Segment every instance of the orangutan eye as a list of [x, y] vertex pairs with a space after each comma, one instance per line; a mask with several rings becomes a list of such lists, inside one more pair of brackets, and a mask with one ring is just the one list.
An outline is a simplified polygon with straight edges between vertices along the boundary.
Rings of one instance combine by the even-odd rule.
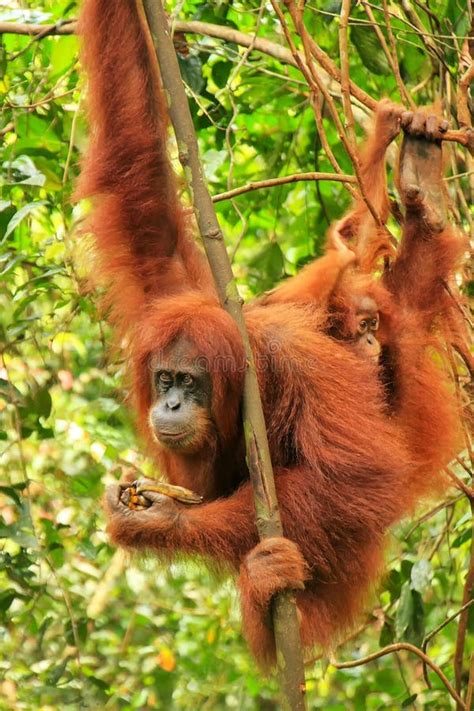
[[168, 386], [172, 383], [172, 378], [169, 372], [163, 371], [158, 374], [158, 379], [161, 385]]
[[191, 386], [194, 382], [194, 381], [193, 377], [189, 374], [188, 373], [184, 375], [183, 380], [183, 384], [187, 386]]
[[372, 331], [376, 331], [377, 330], [379, 326], [379, 322], [378, 318], [373, 318], [371, 321], [371, 329]]
[[365, 320], [360, 321], [358, 325], [358, 332], [361, 334], [365, 333], [367, 329], [368, 325], [367, 320], [363, 319]]

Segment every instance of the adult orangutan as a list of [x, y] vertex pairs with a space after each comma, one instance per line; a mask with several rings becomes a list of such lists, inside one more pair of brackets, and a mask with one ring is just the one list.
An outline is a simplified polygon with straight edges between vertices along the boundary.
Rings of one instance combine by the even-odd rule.
[[[266, 617], [271, 596], [287, 586], [297, 589], [303, 643], [328, 645], [352, 625], [381, 566], [386, 529], [412, 508], [419, 496], [440, 485], [438, 471], [456, 451], [457, 424], [455, 403], [443, 378], [426, 354], [434, 318], [446, 305], [438, 283], [450, 274], [459, 248], [451, 233], [435, 234], [418, 206], [410, 206], [402, 249], [383, 286], [364, 280], [364, 296], [377, 289], [376, 306], [384, 316], [380, 321], [387, 383], [378, 377], [378, 363], [329, 332], [327, 307], [319, 303], [303, 275], [289, 283], [287, 298], [266, 299], [246, 308], [246, 320], [254, 347], [285, 537], [258, 543], [251, 486], [248, 480], [240, 415], [245, 358], [237, 327], [219, 305], [206, 261], [192, 238], [166, 152], [167, 124], [157, 69], [151, 58], [137, 0], [86, 0], [81, 21], [84, 44], [83, 58], [89, 74], [91, 137], [78, 194], [93, 197], [94, 208], [90, 225], [96, 248], [93, 276], [109, 285], [107, 300], [110, 317], [126, 347], [138, 425], [159, 470], [171, 484], [187, 487], [202, 497], [202, 503], [190, 506], [169, 497], [150, 492], [148, 509], [129, 508], [122, 484], [108, 489], [106, 499], [109, 535], [117, 545], [170, 557], [182, 552], [207, 558], [236, 573], [240, 570], [244, 626], [253, 652], [263, 664], [273, 660], [273, 636]], [[383, 103], [372, 141], [384, 187], [383, 158], [386, 146], [400, 130], [401, 110]], [[432, 138], [424, 126], [419, 132], [430, 155], [438, 151], [438, 124]], [[409, 155], [424, 182], [425, 171], [416, 149], [407, 148], [402, 163], [403, 175]], [[365, 213], [357, 207], [352, 229], [361, 231]], [[386, 191], [376, 184], [370, 190], [373, 201]], [[405, 124], [409, 134], [416, 125], [417, 117]], [[425, 289], [433, 287], [428, 304]], [[371, 311], [368, 328], [375, 329]]]

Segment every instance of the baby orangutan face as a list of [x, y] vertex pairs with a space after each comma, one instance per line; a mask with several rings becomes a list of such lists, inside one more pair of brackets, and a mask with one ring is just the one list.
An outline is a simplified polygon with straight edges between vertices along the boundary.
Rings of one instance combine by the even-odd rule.
[[181, 339], [169, 347], [165, 352], [152, 358], [152, 388], [154, 399], [149, 412], [149, 423], [154, 439], [165, 448], [187, 452], [195, 452], [205, 444], [209, 444], [214, 432], [214, 428], [211, 417], [211, 376], [194, 352], [194, 346], [187, 341]]
[[381, 351], [381, 346], [377, 338], [376, 333], [379, 327], [379, 315], [377, 305], [373, 299], [367, 296], [360, 298], [356, 304], [354, 317], [352, 336], [355, 352], [362, 357], [377, 361]]

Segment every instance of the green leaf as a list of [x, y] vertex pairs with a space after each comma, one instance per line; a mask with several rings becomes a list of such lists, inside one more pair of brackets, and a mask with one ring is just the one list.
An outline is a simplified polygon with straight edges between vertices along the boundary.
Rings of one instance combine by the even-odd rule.
[[452, 543], [452, 547], [454, 548], [458, 548], [468, 541], [470, 541], [472, 536], [472, 532], [471, 528], [468, 528], [467, 530], [457, 537], [456, 537]]
[[411, 571], [411, 589], [421, 593], [425, 592], [430, 585], [433, 575], [431, 563], [427, 559], [423, 559], [415, 562]]
[[379, 641], [379, 646], [383, 647], [393, 643], [394, 639], [394, 631], [393, 626], [389, 621], [385, 621], [380, 634]]
[[271, 242], [262, 249], [254, 259], [250, 260], [249, 265], [252, 276], [258, 277], [259, 285], [261, 290], [265, 290], [271, 288], [275, 283], [281, 279], [284, 273], [284, 259], [282, 251], [279, 245], [275, 242]]
[[33, 397], [33, 401], [35, 409], [38, 415], [46, 418], [50, 416], [52, 404], [52, 399], [48, 387], [44, 387], [37, 390]]
[[10, 179], [7, 184], [9, 183], [26, 184], [35, 184], [35, 182], [25, 182], [31, 178], [35, 178], [38, 174], [38, 170], [34, 162], [30, 156], [25, 154], [21, 154], [14, 158], [14, 159], [3, 165], [4, 169], [8, 169], [8, 175], [14, 179]]
[[2, 269], [0, 272], [0, 276], [6, 276], [10, 270], [11, 271], [18, 263], [21, 263], [24, 258], [23, 255], [15, 255], [10, 259]]
[[55, 686], [61, 678], [66, 670], [67, 666], [69, 662], [72, 657], [68, 655], [61, 663], [49, 670], [47, 677], [47, 683], [53, 686]]
[[410, 587], [406, 582], [402, 588], [401, 594], [398, 605], [395, 621], [395, 630], [397, 639], [402, 639], [411, 622], [414, 610], [412, 592]]
[[179, 63], [181, 74], [184, 81], [192, 90], [195, 94], [200, 94], [205, 85], [205, 81], [202, 72], [202, 65], [199, 56], [191, 53], [187, 58], [177, 55]]
[[10, 381], [0, 378], [0, 394], [8, 400], [12, 402], [16, 401], [17, 402], [21, 401], [23, 398], [21, 391], [13, 385]]
[[380, 51], [380, 43], [372, 28], [365, 25], [352, 25], [350, 32], [350, 38], [357, 51], [364, 66], [371, 72], [378, 75], [389, 75], [391, 72], [388, 62], [384, 53]]
[[78, 58], [78, 49], [76, 37], [70, 37], [66, 36], [59, 41], [54, 41], [52, 50], [50, 54], [50, 66], [52, 78], [56, 77], [65, 73], [71, 66], [77, 62]]
[[411, 578], [411, 571], [414, 565], [412, 561], [407, 559], [404, 559], [401, 564], [400, 569], [401, 574], [402, 578], [403, 581], [410, 580]]
[[4, 241], [14, 230], [21, 222], [24, 218], [33, 213], [46, 204], [46, 201], [37, 201], [25, 205], [13, 215], [8, 224], [2, 241]]
[[5, 495], [12, 499], [17, 505], [17, 506], [21, 507], [22, 503], [22, 499], [16, 489], [12, 486], [0, 486], [0, 492]]
[[406, 639], [417, 646], [421, 646], [425, 633], [425, 615], [423, 602], [421, 596], [415, 591], [411, 591], [414, 599], [414, 610], [411, 624], [406, 633]]
[[400, 596], [402, 587], [402, 583], [401, 576], [399, 571], [395, 569], [391, 569], [390, 572], [387, 583], [387, 588], [390, 594], [391, 600], [393, 602], [397, 600]]
[[227, 61], [218, 61], [213, 65], [211, 73], [213, 80], [218, 88], [223, 88], [226, 84], [232, 69], [232, 63]]
[[0, 592], [0, 613], [5, 613], [9, 608], [17, 596], [16, 590], [12, 589], [8, 589]]

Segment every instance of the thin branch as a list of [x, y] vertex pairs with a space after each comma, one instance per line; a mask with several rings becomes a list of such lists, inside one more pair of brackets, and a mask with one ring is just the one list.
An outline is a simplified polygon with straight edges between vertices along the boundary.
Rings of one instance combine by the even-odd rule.
[[[334, 169], [338, 175], [343, 175], [342, 170], [333, 152], [327, 137], [323, 122], [322, 111], [322, 99], [320, 94], [312, 92], [311, 97], [311, 106], [312, 106], [319, 138], [324, 152]], [[345, 186], [353, 198], [353, 199], [357, 199], [358, 195], [357, 191], [349, 183], [344, 183]]]
[[458, 476], [447, 467], [445, 467], [444, 471], [458, 489], [461, 490], [470, 501], [474, 501], [474, 490], [463, 482]]
[[233, 82], [238, 75], [241, 69], [245, 64], [249, 56], [254, 49], [257, 41], [263, 14], [265, 7], [265, 0], [262, 0], [259, 10], [257, 18], [254, 32], [251, 36], [251, 42], [245, 50], [241, 57], [240, 56], [237, 63], [233, 68], [225, 85], [220, 91], [216, 93], [216, 99], [226, 88], [231, 93], [233, 89]]
[[[197, 21], [174, 21], [173, 30], [177, 32], [209, 36], [245, 47], [251, 47], [253, 40], [253, 36], [222, 25]], [[66, 22], [48, 25], [20, 23], [0, 22], [0, 34], [6, 33], [19, 35], [38, 36], [34, 39], [41, 39], [46, 36], [75, 34], [77, 25], [75, 21], [71, 20]], [[284, 47], [263, 38], [257, 38], [253, 45], [254, 49], [270, 56], [285, 64], [296, 65], [291, 53]], [[340, 83], [340, 71], [330, 57], [314, 43], [315, 57], [330, 77]], [[376, 101], [351, 81], [351, 93], [369, 108], [375, 108]]]
[[[469, 563], [464, 585], [462, 604], [464, 608], [461, 613], [459, 622], [455, 649], [454, 664], [456, 690], [461, 694], [462, 684], [464, 655], [469, 613], [469, 608], [467, 604], [473, 599], [474, 585], [474, 501], [471, 497], [470, 501], [472, 520], [472, 532], [469, 556]], [[458, 703], [456, 709], [460, 711], [463, 707]]]
[[185, 22], [183, 21], [176, 21], [173, 26], [174, 30], [180, 32], [208, 36], [223, 40], [230, 43], [234, 43], [246, 48], [250, 48], [273, 57], [282, 63], [297, 66], [290, 52], [284, 47], [278, 44], [265, 39], [241, 32], [229, 27], [204, 22], [196, 21]]
[[[276, 43], [241, 32], [226, 26], [197, 21], [176, 21], [172, 28], [177, 32], [207, 36], [248, 48], [252, 45], [254, 50], [272, 57], [283, 64], [301, 68], [295, 58], [289, 50]], [[0, 22], [0, 34], [10, 34], [34, 36], [37, 40], [56, 35], [68, 35], [75, 34], [77, 25], [75, 21], [69, 20], [59, 23], [46, 25], [38, 24]], [[311, 52], [324, 71], [324, 78], [327, 76], [341, 84], [341, 74], [339, 68], [311, 37], [308, 37]], [[473, 150], [474, 133], [462, 129], [458, 131], [448, 131], [443, 137], [444, 141], [456, 142]], [[374, 110], [377, 104], [376, 100], [351, 81], [350, 86], [351, 95], [369, 109]]]
[[[311, 104], [313, 109], [320, 138], [324, 149], [333, 167], [338, 174], [342, 174], [342, 171], [330, 147], [326, 137], [322, 121], [320, 105], [320, 86], [313, 81], [312, 75], [314, 71], [312, 58], [307, 46], [304, 43], [305, 58], [303, 58], [297, 49], [290, 32], [284, 16], [279, 6], [277, 1], [271, 0], [274, 9], [277, 15], [292, 55], [297, 63], [298, 67], [305, 78], [311, 90]], [[346, 183], [348, 189], [354, 199], [357, 198], [357, 193], [350, 185]], [[329, 93], [324, 88], [324, 95], [332, 104], [332, 99]], [[298, 18], [300, 14], [296, 13]]]
[[468, 710], [472, 709], [474, 696], [474, 653], [472, 653], [470, 660], [470, 668], [468, 684], [466, 694], [466, 698], [465, 705]]
[[427, 50], [433, 61], [434, 70], [437, 70], [440, 62], [441, 62], [447, 70], [447, 67], [441, 54], [440, 57], [440, 51], [433, 40], [431, 35], [427, 30], [420, 18], [412, 6], [409, 0], [401, 0], [401, 5], [406, 16], [412, 25], [418, 32]]
[[[314, 110], [322, 95], [326, 102], [337, 128], [338, 134], [342, 142], [348, 141], [333, 100], [323, 83], [314, 63], [311, 52], [310, 43], [310, 38], [302, 21], [300, 13], [297, 12], [293, 2], [287, 2], [293, 22], [303, 44], [306, 63], [301, 60], [299, 66], [309, 85], [313, 99], [312, 104]], [[282, 11], [279, 6], [278, 0], [271, 0], [272, 5], [277, 15], [289, 46], [293, 55], [297, 58], [299, 55]], [[331, 149], [327, 154], [333, 166], [338, 173], [342, 172], [337, 162]], [[319, 110], [320, 115], [317, 119], [318, 129], [322, 128], [322, 123], [321, 114]], [[357, 193], [354, 192], [352, 196], [357, 197]], [[324, 132], [322, 130], [321, 135], [321, 139]], [[329, 145], [326, 140], [326, 145]]]
[[[308, 47], [304, 44], [306, 63], [297, 49], [290, 32], [282, 11], [279, 7], [278, 2], [271, 1], [277, 15], [292, 55], [295, 59], [299, 68], [306, 80], [311, 90], [311, 104], [313, 109], [320, 138], [325, 152], [333, 167], [338, 174], [342, 174], [342, 171], [333, 153], [327, 140], [323, 125], [321, 112], [319, 87], [312, 79], [313, 63]], [[357, 192], [350, 185], [346, 183], [347, 187], [353, 198], [357, 198]], [[333, 99], [327, 94], [331, 103]]]
[[[435, 636], [450, 623], [458, 617], [462, 612], [473, 604], [474, 604], [474, 600], [470, 600], [458, 610], [447, 618], [427, 635], [424, 637], [422, 644], [422, 651], [426, 654], [428, 644], [433, 637]], [[428, 676], [427, 671], [427, 665], [423, 661], [423, 675], [426, 683], [429, 688], [431, 688], [431, 683]]]
[[[389, 11], [389, 16], [410, 28], [408, 29], [398, 28], [397, 35], [404, 35], [418, 37], [420, 33], [415, 26], [411, 24], [408, 20], [395, 11]], [[430, 31], [425, 31], [425, 33], [441, 46], [451, 48], [451, 43], [439, 41], [443, 39], [453, 41], [455, 38], [463, 40], [464, 36], [456, 35], [452, 32], [446, 34]], [[339, 18], [339, 13], [330, 11], [307, 4], [307, 8], [315, 14], [323, 15], [332, 18]], [[349, 20], [349, 24], [353, 26], [365, 27], [371, 25], [369, 21], [359, 17], [350, 16]], [[372, 9], [379, 11], [382, 8], [374, 3], [368, 3]], [[385, 28], [385, 22], [378, 23], [381, 28]], [[412, 42], [409, 42], [410, 45], [415, 46]]]
[[[457, 117], [459, 125], [464, 128], [472, 128], [472, 122], [470, 106], [470, 88], [471, 84], [474, 80], [474, 58], [471, 58], [469, 50], [469, 41], [466, 39], [463, 44], [463, 51], [460, 57], [459, 66], [459, 77], [456, 101], [457, 105]], [[474, 197], [474, 177], [473, 172], [474, 162], [473, 151], [471, 151], [466, 161], [466, 166], [470, 174], [469, 181], [471, 203]], [[463, 72], [464, 67], [470, 60], [467, 69]], [[472, 222], [471, 224], [471, 234], [473, 233]], [[469, 218], [471, 212], [469, 211]]]
[[[296, 65], [289, 51], [285, 48], [268, 40], [254, 37], [230, 27], [197, 21], [174, 21], [173, 30], [177, 32], [202, 35], [224, 40], [229, 43], [234, 43], [247, 48], [252, 46], [255, 50], [273, 57], [284, 64]], [[0, 22], [0, 34], [11, 34], [33, 36], [38, 40], [50, 36], [75, 34], [77, 29], [77, 23], [71, 20], [67, 22], [47, 25], [43, 24], [35, 24]]]
[[[322, 68], [326, 71], [329, 76], [340, 84], [341, 82], [341, 72], [339, 68], [335, 63], [319, 46], [312, 37], [308, 36], [308, 40], [311, 53]], [[363, 104], [374, 111], [378, 102], [370, 96], [353, 82], [350, 82], [350, 92], [355, 97]], [[284, 0], [284, 3], [287, 7], [296, 26], [302, 19], [293, 0]]]
[[75, 142], [77, 126], [78, 119], [81, 106], [82, 92], [77, 102], [77, 106], [74, 112], [71, 125], [71, 130], [70, 135], [67, 155], [63, 173], [62, 182], [64, 186], [68, 178], [69, 170], [73, 152]]
[[407, 540], [413, 533], [418, 527], [443, 510], [449, 508], [447, 507], [453, 506], [460, 501], [464, 499], [464, 494], [460, 494], [457, 496], [447, 501], [444, 501], [434, 507], [421, 516], [412, 526], [406, 534], [405, 533], [404, 539]]
[[[384, 230], [388, 230], [381, 220], [366, 192], [360, 171], [358, 155], [356, 149], [352, 145], [346, 134], [333, 100], [323, 82], [316, 68], [311, 56], [311, 49], [314, 43], [303, 22], [301, 14], [297, 11], [294, 0], [284, 0], [288, 8], [296, 31], [302, 41], [305, 52], [306, 64], [311, 73], [305, 75], [314, 94], [319, 90], [324, 97], [330, 111], [340, 139], [353, 165], [361, 195], [377, 226]], [[285, 35], [288, 40], [289, 34], [283, 14], [280, 9], [277, 0], [270, 0], [285, 31]], [[339, 71], [339, 80], [341, 79]]]
[[5, 135], [10, 132], [14, 130], [15, 126], [15, 124], [11, 121], [4, 125], [5, 126], [0, 129], [0, 137]]
[[348, 20], [350, 12], [351, 0], [342, 0], [339, 27], [339, 45], [340, 63], [342, 104], [345, 118], [345, 128], [347, 133], [348, 141], [353, 151], [357, 161], [355, 127], [354, 118], [352, 110], [350, 88], [350, 75], [348, 49]]
[[451, 684], [444, 673], [439, 666], [435, 663], [423, 652], [417, 647], [409, 643], [399, 642], [385, 647], [372, 654], [356, 660], [340, 663], [331, 661], [331, 664], [338, 669], [345, 669], [354, 668], [371, 662], [389, 654], [401, 651], [407, 651], [413, 653], [425, 662], [437, 675], [451, 696], [456, 702], [462, 711], [466, 711], [466, 707], [461, 697]]
[[65, 97], [71, 95], [77, 91], [77, 88], [74, 88], [58, 94], [56, 94], [49, 92], [41, 99], [33, 103], [27, 104], [15, 104], [5, 100], [2, 107], [15, 110], [30, 110], [41, 107]]
[[54, 24], [36, 24], [22, 23], [0, 22], [0, 34], [12, 34], [30, 36], [34, 36], [39, 40], [48, 36], [61, 35], [70, 35], [76, 33], [77, 23], [75, 20], [65, 20]]
[[[446, 510], [446, 522], [436, 540], [430, 551], [426, 555], [427, 560], [431, 562], [434, 557], [440, 548], [445, 538], [449, 536], [450, 531], [452, 522], [454, 517], [454, 509]], [[426, 550], [428, 543], [425, 543], [424, 549]]]
[[232, 189], [228, 191], [214, 195], [212, 199], [214, 203], [224, 201], [258, 189], [275, 187], [281, 185], [299, 182], [310, 181], [331, 181], [347, 183], [356, 183], [356, 178], [350, 175], [319, 172], [308, 172], [257, 181], [250, 182], [246, 185]]
[[416, 106], [401, 77], [399, 66], [395, 38], [391, 26], [390, 17], [388, 10], [387, 0], [383, 0], [383, 8], [386, 28], [390, 45], [390, 49], [380, 26], [376, 21], [373, 11], [369, 4], [366, 0], [362, 0], [362, 4], [378, 38], [381, 46], [386, 56], [396, 80], [401, 99], [414, 111]]
[[422, 644], [422, 649], [425, 653], [429, 641], [451, 622], [459, 616], [462, 612], [473, 604], [474, 604], [474, 600], [470, 600], [458, 610], [447, 618], [427, 635], [425, 637]]
[[472, 478], [474, 475], [474, 473], [470, 467], [460, 458], [462, 457], [456, 457], [455, 460], [465, 471]]

